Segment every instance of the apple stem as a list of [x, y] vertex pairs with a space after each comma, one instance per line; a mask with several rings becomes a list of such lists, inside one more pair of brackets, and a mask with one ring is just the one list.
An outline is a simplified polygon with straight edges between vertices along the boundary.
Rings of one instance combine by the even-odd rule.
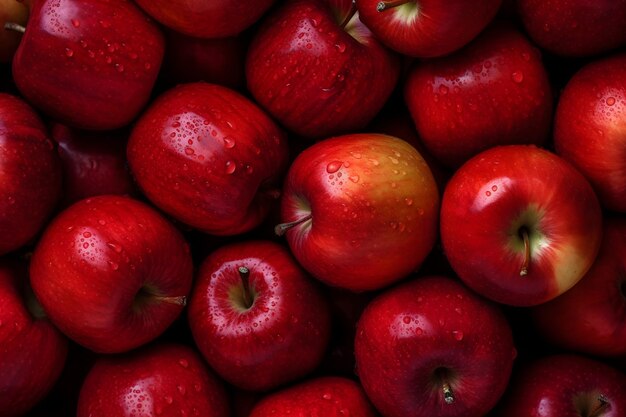
[[352, 3], [350, 11], [340, 25], [340, 28], [344, 29], [356, 13], [357, 11], [356, 0], [352, 0]]
[[393, 8], [407, 3], [411, 0], [393, 0], [389, 1], [382, 1], [378, 3], [376, 8], [378, 12], [381, 12], [391, 8]]
[[25, 27], [17, 23], [11, 22], [6, 22], [4, 25], [4, 29], [13, 31], [21, 33], [25, 33], [26, 29]]
[[455, 400], [454, 394], [448, 382], [447, 381], [443, 381], [442, 385], [442, 389], [445, 403], [448, 404], [452, 404]]
[[528, 270], [530, 261], [530, 242], [527, 227], [522, 227], [520, 231], [523, 240], [524, 246], [524, 260], [521, 267], [520, 272], [520, 276], [525, 276], [528, 274]]
[[249, 276], [250, 272], [248, 268], [242, 266], [238, 268], [238, 271], [242, 282], [243, 288], [242, 297], [246, 309], [249, 309], [252, 305], [254, 301], [251, 297], [249, 285]]
[[309, 214], [299, 219], [291, 222], [283, 223], [279, 224], [275, 226], [274, 231], [277, 236], [282, 236], [291, 228], [311, 219], [313, 215]]
[[153, 296], [152, 298], [157, 301], [163, 302], [176, 305], [182, 306], [186, 306], [187, 302], [187, 297], [185, 296]]
[[590, 413], [587, 417], [600, 417], [606, 411], [610, 408], [610, 404], [607, 398], [603, 395], [599, 395], [596, 400], [597, 401], [595, 407]]

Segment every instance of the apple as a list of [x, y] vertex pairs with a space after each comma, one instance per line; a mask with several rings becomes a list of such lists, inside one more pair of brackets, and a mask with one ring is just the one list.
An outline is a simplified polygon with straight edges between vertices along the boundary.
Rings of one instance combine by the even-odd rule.
[[445, 189], [441, 209], [441, 237], [444, 250], [452, 268], [467, 285], [482, 295], [500, 303], [517, 306], [530, 306], [549, 301], [574, 286], [590, 268], [599, 250], [602, 232], [602, 213], [597, 197], [587, 180], [567, 162], [549, 151], [530, 145], [510, 145], [497, 147], [481, 152], [457, 170]]
[[285, 182], [281, 204], [281, 223], [276, 228], [277, 234], [285, 234], [292, 253], [306, 270], [324, 283], [353, 291], [363, 291], [379, 289], [399, 280], [416, 270], [431, 250], [436, 240], [439, 208], [439, 196], [436, 184], [427, 164], [415, 148], [399, 138], [378, 134], [350, 134], [323, 140], [304, 150], [291, 165]]
[[179, 344], [156, 344], [119, 356], [103, 356], [94, 365], [85, 379], [79, 396], [77, 417], [111, 417], [148, 416], [177, 417], [182, 416], [225, 417], [229, 416], [228, 398], [222, 383], [206, 367], [199, 354], [190, 347]]
[[256, 0], [252, 2], [244, 0], [136, 0], [136, 3], [155, 19], [164, 25], [178, 32], [191, 36], [201, 38], [223, 38], [236, 35], [253, 24], [271, 7], [275, 0]]
[[0, 0], [0, 63], [5, 63], [10, 62], [19, 44], [20, 38], [20, 33], [18, 32], [4, 29], [5, 24], [9, 23], [9, 27], [13, 24], [20, 25], [24, 25], [28, 19], [29, 9], [24, 3], [17, 0]]
[[352, 0], [296, 0], [285, 2], [267, 17], [252, 40], [246, 60], [246, 73], [248, 89], [259, 104], [288, 129], [303, 137], [320, 138], [361, 129], [367, 125], [383, 106], [397, 83], [400, 67], [398, 58], [383, 47], [374, 36], [360, 21]]
[[418, 417], [425, 416], [454, 417], [482, 417], [496, 404], [506, 388], [516, 354], [511, 328], [502, 312], [494, 305], [478, 296], [457, 281], [441, 276], [429, 276], [415, 279], [383, 292], [368, 305], [358, 322], [355, 350], [358, 375], [366, 393], [376, 408], [386, 417]]
[[42, 122], [34, 110], [18, 97], [0, 92], [0, 256], [23, 246], [33, 239], [51, 215], [61, 195], [62, 175], [60, 160]]
[[136, 192], [135, 185], [127, 166], [126, 155], [126, 148], [128, 132], [124, 131], [116, 131], [98, 132], [78, 130], [58, 123], [53, 123], [51, 127], [51, 136], [58, 144], [57, 149], [63, 166], [63, 205], [67, 206], [82, 199], [98, 195], [110, 194], [129, 195]]
[[626, 0], [517, 0], [518, 13], [525, 28], [532, 39], [543, 49], [552, 53], [563, 56], [582, 57], [596, 55], [626, 45], [626, 32], [622, 29], [626, 18]]
[[201, 265], [192, 294], [188, 314], [190, 327], [196, 343], [209, 365], [225, 380], [239, 388], [254, 391], [266, 391], [300, 378], [314, 370], [320, 363], [325, 352], [330, 334], [330, 313], [327, 303], [319, 289], [304, 272], [287, 249], [272, 241], [247, 241], [223, 246], [212, 253]]
[[503, 0], [482, 0], [469, 2], [465, 0], [442, 1], [438, 0], [355, 0], [361, 20], [385, 45], [403, 54], [416, 57], [435, 57], [449, 54], [460, 48], [469, 42], [480, 33], [495, 16]]
[[147, 102], [158, 74], [164, 52], [164, 39], [159, 27], [147, 18], [133, 2], [125, 0], [98, 1], [78, 0], [40, 0], [33, 3], [25, 31], [14, 57], [12, 68], [14, 81], [22, 95], [36, 107], [54, 119], [77, 128], [100, 130], [115, 129], [129, 124], [138, 114]]
[[77, 343], [95, 352], [108, 353], [124, 352], [149, 342], [158, 336], [180, 315], [191, 287], [193, 268], [188, 246], [179, 231], [152, 208], [128, 197], [108, 195], [81, 200], [60, 213], [46, 228], [33, 253], [30, 270], [33, 290], [50, 319], [60, 330]]
[[598, 360], [571, 354], [559, 354], [542, 357], [525, 365], [514, 374], [510, 387], [496, 415], [504, 417], [526, 417], [530, 416], [553, 417], [575, 416], [596, 417], [618, 417], [626, 414], [626, 395], [624, 391], [626, 375]]
[[0, 409], [3, 417], [18, 417], [23, 415], [43, 398], [49, 392], [61, 373], [67, 356], [67, 339], [47, 320], [44, 312], [29, 287], [27, 267], [26, 263], [5, 257], [0, 260]]
[[570, 79], [560, 97], [555, 118], [554, 144], [557, 153], [570, 162], [587, 177], [594, 187], [604, 207], [626, 214], [626, 53], [601, 59], [595, 60], [586, 65]]
[[226, 87], [205, 83], [181, 84], [164, 93], [152, 103], [133, 128], [128, 145], [127, 155], [131, 170], [140, 188], [155, 205], [181, 222], [207, 233], [218, 235], [233, 235], [249, 231], [261, 223], [280, 194], [279, 182], [288, 162], [288, 150], [285, 135], [273, 121], [251, 101]]
[[457, 169], [463, 162], [481, 151], [497, 145], [518, 144], [544, 144], [550, 133], [552, 117], [552, 95], [547, 73], [542, 63], [540, 54], [522, 34], [508, 26], [499, 24], [488, 29], [464, 49], [450, 56], [423, 62], [417, 62], [410, 71], [404, 87], [405, 99], [419, 135], [428, 151], [446, 166]]
[[348, 417], [352, 416], [365, 417], [377, 417], [376, 413], [359, 384], [352, 380], [342, 377], [327, 376], [308, 380], [276, 392], [269, 395], [260, 401], [253, 409], [249, 417], [268, 417], [292, 415], [297, 416], [334, 416]]
[[612, 217], [605, 220], [602, 244], [598, 255], [593, 265], [586, 275], [570, 290], [551, 301], [533, 308], [532, 313], [536, 327], [551, 342], [567, 350], [602, 356], [626, 356], [626, 320], [623, 315], [626, 310], [626, 217]]

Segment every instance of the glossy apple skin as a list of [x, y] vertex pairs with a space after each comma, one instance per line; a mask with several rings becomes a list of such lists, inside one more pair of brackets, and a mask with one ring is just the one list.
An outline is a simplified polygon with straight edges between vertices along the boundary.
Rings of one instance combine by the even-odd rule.
[[4, 29], [5, 23], [10, 22], [25, 25], [28, 18], [29, 10], [27, 6], [18, 0], [0, 0], [0, 63], [5, 63], [10, 62], [19, 44], [21, 36], [19, 32]]
[[593, 265], [586, 275], [571, 289], [554, 300], [536, 307], [532, 311], [535, 325], [548, 340], [562, 348], [599, 356], [626, 356], [626, 321], [624, 317], [626, 310], [626, 219], [619, 217], [605, 219], [602, 244], [598, 255]]
[[435, 0], [412, 0], [402, 5], [379, 12], [377, 6], [381, 0], [357, 0], [357, 5], [360, 17], [363, 22], [383, 43], [396, 51], [406, 55], [425, 58], [446, 55], [464, 46], [480, 33], [495, 16], [501, 4], [502, 0], [483, 0], [468, 2], [464, 0], [443, 1]]
[[[471, 292], [459, 282], [440, 276], [429, 276], [416, 279], [382, 293], [366, 308], [358, 323], [355, 350], [358, 374], [366, 393], [377, 409], [386, 417], [458, 416], [479, 417], [488, 412], [496, 403], [506, 388], [516, 353], [509, 324], [500, 310], [494, 305]], [[442, 382], [436, 375], [438, 369], [448, 372], [448, 382], [454, 396], [454, 402], [448, 405], [444, 400]]]
[[126, 0], [96, 1], [80, 0], [37, 0], [33, 4], [25, 33], [14, 57], [12, 69], [15, 82], [21, 93], [36, 107], [54, 119], [77, 128], [104, 130], [119, 128], [130, 123], [142, 109], [148, 100], [159, 71], [164, 52], [164, 38], [158, 26], [147, 18], [133, 2]]
[[160, 335], [181, 313], [183, 306], [163, 301], [155, 297], [186, 297], [190, 291], [193, 269], [188, 246], [179, 231], [153, 209], [145, 204], [127, 197], [108, 195], [82, 200], [63, 211], [49, 224], [35, 249], [31, 264], [31, 278], [33, 290], [53, 323], [69, 337], [90, 350], [103, 353], [115, 353], [130, 350], [148, 342]]
[[379, 134], [351, 134], [324, 140], [310, 147], [300, 154], [290, 167], [285, 183], [281, 208], [281, 221], [288, 222], [299, 220], [310, 214], [312, 218], [288, 230], [286, 236], [292, 252], [304, 268], [314, 276], [327, 284], [355, 291], [363, 291], [379, 289], [405, 277], [417, 268], [432, 249], [437, 236], [439, 197], [435, 181], [425, 161], [413, 147], [401, 139]]
[[554, 143], [557, 153], [569, 161], [589, 179], [597, 193], [603, 206], [611, 210], [626, 213], [626, 54], [621, 54], [589, 63], [570, 79], [560, 98], [555, 117]]
[[23, 415], [44, 397], [57, 380], [64, 366], [67, 354], [67, 340], [47, 319], [36, 303], [32, 294], [28, 295], [28, 279], [27, 264], [4, 258], [0, 260], [0, 394], [0, 407], [3, 417], [17, 417]]
[[252, 102], [241, 95], [225, 87], [204, 83], [182, 84], [166, 92], [153, 102], [134, 127], [129, 140], [127, 154], [132, 173], [143, 192], [155, 205], [182, 222], [207, 233], [218, 235], [233, 235], [251, 230], [262, 222], [278, 195], [278, 184], [287, 165], [288, 155], [286, 136], [272, 120]]
[[246, 73], [248, 88], [257, 102], [282, 124], [300, 136], [322, 138], [363, 128], [382, 107], [396, 85], [400, 70], [399, 59], [381, 45], [355, 15], [343, 30], [339, 22], [347, 15], [352, 4], [351, 0], [329, 1], [297, 0], [286, 2], [268, 17], [252, 40], [246, 62]]
[[[457, 170], [444, 191], [441, 212], [441, 236], [443, 247], [452, 268], [467, 285], [484, 296], [501, 303], [517, 306], [529, 306], [543, 303], [563, 293], [579, 281], [591, 266], [599, 250], [602, 232], [602, 214], [598, 200], [586, 179], [568, 163], [553, 153], [531, 145], [510, 145], [494, 148], [480, 153]], [[525, 277], [520, 274], [525, 256], [524, 244], [521, 235], [523, 227], [528, 230], [530, 246], [528, 273]]]
[[88, 197], [107, 194], [128, 195], [136, 193], [136, 188], [127, 166], [126, 151], [128, 132], [124, 131], [110, 131], [103, 133], [74, 129], [55, 122], [50, 129], [52, 138], [58, 143], [57, 150], [63, 166], [63, 195], [62, 204], [66, 207], [75, 202]]
[[[196, 344], [211, 367], [228, 382], [240, 388], [253, 391], [266, 391], [306, 375], [319, 365], [325, 352], [330, 333], [330, 312], [324, 297], [286, 248], [270, 241], [247, 241], [221, 247], [206, 258], [201, 267], [197, 277], [189, 309], [189, 323]], [[237, 268], [244, 266], [250, 271], [248, 280], [250, 291], [256, 293], [252, 306], [239, 305], [235, 299], [234, 293], [242, 294], [243, 284]]]
[[571, 354], [562, 354], [543, 357], [527, 364], [514, 375], [501, 405], [498, 409], [497, 417], [526, 417], [530, 416], [553, 417], [576, 417], [588, 415], [598, 403], [597, 399], [601, 394], [611, 405], [605, 412], [597, 415], [603, 417], [620, 417], [626, 414], [626, 396], [624, 392], [626, 378], [624, 374], [600, 361], [582, 356]]
[[94, 365], [87, 376], [81, 389], [78, 405], [77, 417], [109, 417], [148, 416], [178, 417], [182, 415], [189, 416], [224, 417], [229, 416], [228, 398], [222, 384], [207, 368], [199, 354], [188, 346], [177, 344], [156, 344], [122, 356], [101, 357]]
[[497, 145], [516, 144], [543, 144], [549, 136], [552, 118], [552, 97], [550, 84], [539, 53], [522, 34], [507, 26], [497, 25], [488, 29], [464, 49], [451, 56], [424, 62], [419, 62], [411, 69], [404, 88], [405, 100], [422, 141], [431, 154], [448, 167], [457, 168], [468, 159], [481, 151]]
[[276, 0], [257, 0], [253, 2], [241, 0], [136, 0], [136, 3], [155, 19], [164, 25], [178, 32], [191, 36], [201, 38], [222, 38], [236, 35], [256, 22], [271, 6]]
[[602, 53], [626, 44], [626, 32], [622, 29], [626, 19], [626, 0], [620, 0], [517, 0], [518, 13], [526, 30], [535, 43], [544, 49], [557, 55], [579, 57], [595, 55]]
[[53, 144], [49, 138], [45, 127], [33, 109], [20, 99], [8, 94], [0, 93], [0, 237], [0, 256], [26, 245], [44, 225], [52, 213], [61, 194], [62, 171], [60, 161]]
[[315, 416], [339, 417], [347, 416], [374, 417], [378, 415], [357, 382], [343, 377], [327, 376], [308, 380], [269, 395], [260, 401], [252, 410], [250, 417], [272, 417], [276, 415], [283, 416], [290, 415], [294, 417]]

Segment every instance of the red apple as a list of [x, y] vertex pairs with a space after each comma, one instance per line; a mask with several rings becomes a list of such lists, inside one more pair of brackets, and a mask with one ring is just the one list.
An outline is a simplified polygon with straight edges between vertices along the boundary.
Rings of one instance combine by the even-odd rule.
[[461, 284], [448, 278], [431, 276], [417, 279], [382, 293], [366, 308], [358, 324], [355, 351], [358, 374], [368, 397], [384, 417], [454, 417], [482, 417], [495, 405], [506, 388], [516, 354], [510, 326], [501, 311], [495, 306], [476, 295]]
[[569, 350], [604, 356], [626, 356], [626, 319], [624, 315], [626, 308], [626, 218], [616, 217], [605, 220], [602, 244], [597, 258], [590, 270], [572, 289], [551, 301], [533, 308], [534, 322], [543, 335], [554, 344]]
[[626, 213], [626, 53], [591, 62], [572, 77], [566, 86], [560, 98], [556, 113], [555, 124], [554, 142], [557, 153], [569, 161], [589, 179], [597, 192], [602, 204], [609, 209]]
[[441, 237], [444, 250], [453, 269], [466, 284], [481, 294], [500, 303], [518, 306], [530, 306], [545, 302], [561, 294], [578, 282], [591, 266], [598, 252], [602, 231], [601, 209], [593, 190], [585, 178], [568, 163], [553, 153], [530, 145], [510, 145], [493, 148], [477, 155], [457, 170], [445, 189], [441, 209]]
[[626, 415], [626, 395], [624, 389], [626, 378], [624, 374], [600, 361], [576, 355], [562, 354], [544, 357], [527, 364], [515, 374], [497, 415], [504, 417], [526, 417], [530, 416], [553, 417], [583, 416], [588, 417], [620, 417]]
[[182, 222], [207, 233], [218, 235], [231, 235], [245, 232], [261, 224], [279, 193], [277, 184], [287, 164], [288, 152], [285, 136], [274, 122], [252, 102], [232, 90], [216, 85], [204, 83], [183, 84], [166, 92], [153, 102], [134, 127], [128, 145], [128, 158], [131, 169], [141, 189], [155, 205]]
[[121, 356], [102, 357], [98, 360], [88, 374], [81, 389], [78, 405], [77, 417], [141, 417], [156, 416], [169, 417], [180, 416], [225, 417], [229, 416], [228, 400], [222, 383], [207, 369], [200, 356], [193, 350], [185, 345], [175, 344], [158, 344]]
[[360, 17], [364, 24], [385, 44], [391, 48], [403, 54], [418, 57], [432, 57], [446, 55], [460, 48], [469, 42], [480, 33], [495, 16], [503, 0], [480, 0], [476, 1], [458, 0], [447, 1], [435, 0], [356, 0]]
[[0, 261], [0, 409], [3, 417], [17, 417], [24, 414], [43, 398], [52, 387], [62, 371], [67, 355], [67, 340], [46, 318], [44, 313], [29, 287], [27, 268], [24, 263], [5, 258]]
[[13, 77], [21, 93], [35, 106], [56, 120], [79, 128], [104, 130], [117, 128], [128, 124], [136, 117], [148, 100], [160, 67], [164, 51], [164, 39], [158, 26], [149, 20], [133, 2], [126, 0], [95, 1], [83, 0], [40, 0], [33, 3], [25, 32], [13, 60]]
[[305, 416], [344, 417], [356, 416], [361, 417], [376, 417], [377, 415], [360, 386], [352, 380], [340, 377], [318, 377], [284, 389], [269, 395], [260, 401], [252, 410], [250, 417], [270, 417], [291, 415], [295, 417]]
[[281, 218], [285, 223], [277, 226], [278, 234], [285, 233], [292, 252], [306, 270], [325, 283], [354, 291], [361, 291], [379, 289], [405, 277], [417, 268], [432, 249], [437, 236], [439, 197], [434, 179], [425, 161], [415, 149], [403, 140], [394, 137], [377, 134], [351, 134], [324, 140], [310, 147], [300, 154], [291, 166], [286, 179], [281, 206]]
[[383, 47], [360, 21], [352, 0], [295, 0], [285, 2], [266, 19], [250, 44], [246, 65], [247, 86], [257, 102], [286, 127], [301, 136], [320, 138], [363, 128], [382, 107], [398, 81], [400, 68], [398, 59]]
[[276, 0], [258, 0], [252, 1], [240, 0], [137, 0], [135, 1], [149, 14], [165, 26], [190, 36], [201, 38], [222, 38], [236, 35], [256, 22], [271, 6]]
[[330, 332], [330, 315], [328, 306], [320, 291], [299, 266], [287, 249], [270, 241], [248, 241], [241, 243], [227, 245], [213, 252], [202, 264], [192, 295], [189, 311], [190, 327], [197, 345], [211, 367], [228, 382], [240, 388], [257, 391], [268, 390], [306, 375], [318, 366], [325, 352]]
[[497, 145], [516, 144], [543, 144], [549, 136], [552, 118], [552, 99], [550, 83], [539, 53], [520, 33], [506, 26], [496, 25], [487, 30], [467, 47], [452, 56], [414, 64], [404, 87], [405, 99], [422, 141], [431, 154], [445, 165], [456, 168], [468, 159], [483, 150]]
[[33, 254], [31, 265], [31, 277], [33, 289], [52, 322], [73, 340], [93, 351], [107, 353], [121, 352], [135, 348], [157, 337], [168, 327], [181, 312], [190, 289], [193, 271], [189, 249], [181, 234], [154, 209], [131, 198], [111, 195], [82, 200], [60, 213], [46, 229]]
[[73, 129], [61, 124], [55, 123], [51, 129], [52, 138], [58, 143], [58, 152], [63, 166], [63, 204], [67, 206], [79, 200], [97, 195], [112, 194], [126, 195], [135, 193], [135, 186], [127, 167], [126, 154], [126, 148], [128, 133], [124, 131], [90, 132]]
[[0, 255], [17, 249], [28, 243], [43, 226], [52, 213], [61, 194], [62, 171], [60, 162], [53, 145], [42, 122], [34, 111], [20, 99], [0, 92]]
[[588, 56], [602, 53], [626, 44], [626, 33], [623, 29], [626, 18], [626, 0], [517, 0], [518, 12], [523, 24], [530, 36], [541, 48], [556, 54], [566, 56]]
[[0, 0], [0, 63], [5, 63], [10, 62], [19, 44], [20, 38], [20, 33], [15, 31], [4, 29], [5, 23], [21, 25], [24, 25], [28, 19], [29, 9], [24, 3], [17, 0]]

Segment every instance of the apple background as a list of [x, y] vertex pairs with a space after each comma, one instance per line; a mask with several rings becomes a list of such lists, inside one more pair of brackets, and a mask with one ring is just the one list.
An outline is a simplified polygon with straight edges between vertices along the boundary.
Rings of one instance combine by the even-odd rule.
[[269, 417], [447, 417], [626, 417], [626, 0], [156, 0], [0, 0], [0, 417]]

